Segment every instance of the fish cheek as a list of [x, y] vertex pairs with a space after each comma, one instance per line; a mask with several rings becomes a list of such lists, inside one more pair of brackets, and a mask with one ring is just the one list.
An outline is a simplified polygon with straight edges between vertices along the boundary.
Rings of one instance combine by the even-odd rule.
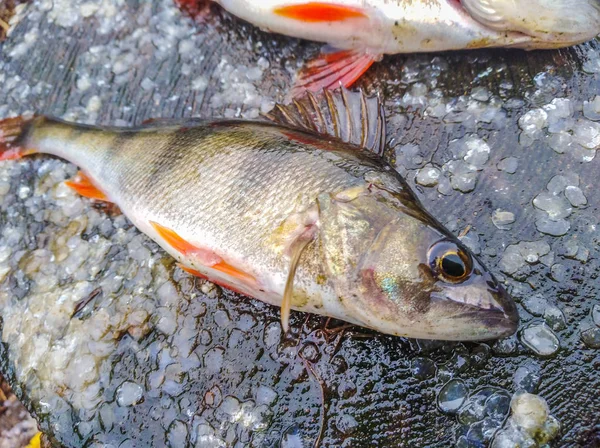
[[363, 296], [368, 308], [376, 313], [384, 320], [394, 321], [398, 315], [404, 318], [413, 319], [428, 313], [430, 308], [432, 288], [435, 288], [435, 282], [428, 267], [424, 265], [419, 265], [418, 270], [424, 273], [419, 278], [408, 281], [390, 273], [381, 273], [372, 269], [365, 269], [361, 271], [362, 283], [364, 290]]

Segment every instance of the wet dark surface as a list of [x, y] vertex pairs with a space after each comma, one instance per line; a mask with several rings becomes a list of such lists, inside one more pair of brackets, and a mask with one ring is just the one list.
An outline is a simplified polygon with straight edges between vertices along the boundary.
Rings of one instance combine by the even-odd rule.
[[[457, 234], [469, 227], [466, 240], [491, 270], [499, 274], [517, 301], [522, 320], [520, 336], [501, 343], [470, 344], [415, 341], [386, 336], [318, 317], [292, 313], [292, 335], [281, 336], [279, 310], [221, 289], [205, 294], [201, 283], [174, 268], [168, 257], [147, 238], [139, 239], [157, 264], [146, 269], [153, 279], [144, 283], [140, 298], [122, 299], [136, 293], [139, 277], [127, 271], [121, 287], [97, 297], [90, 314], [104, 308], [111, 317], [124, 312], [120, 300], [137, 307], [146, 300], [149, 317], [140, 336], [125, 323], [113, 324], [104, 336], [113, 347], [97, 361], [99, 388], [91, 396], [85, 387], [62, 386], [38, 375], [35, 367], [23, 374], [20, 343], [3, 328], [2, 368], [17, 394], [41, 420], [43, 430], [64, 446], [145, 446], [149, 445], [252, 446], [487, 446], [494, 431], [482, 434], [484, 419], [444, 414], [437, 405], [441, 387], [453, 378], [463, 381], [468, 395], [496, 392], [497, 397], [510, 397], [520, 386], [547, 399], [551, 413], [561, 422], [561, 432], [551, 446], [600, 446], [600, 352], [582, 339], [582, 331], [595, 328], [590, 312], [599, 302], [598, 159], [582, 162], [596, 150], [553, 152], [544, 136], [524, 147], [517, 120], [525, 113], [558, 97], [572, 100], [575, 118], [582, 117], [582, 105], [599, 93], [598, 73], [585, 73], [599, 57], [600, 44], [594, 42], [570, 49], [544, 52], [498, 51], [384, 58], [355, 86], [383, 96], [389, 120], [387, 157], [414, 187], [416, 172], [429, 161], [439, 168], [454, 158], [451, 140], [477, 137], [489, 145], [489, 158], [473, 176], [477, 185], [470, 193], [415, 186], [427, 210]], [[35, 2], [0, 50], [0, 113], [32, 111], [105, 124], [134, 124], [151, 117], [253, 115], [284, 97], [297, 63], [318, 50], [318, 45], [265, 34], [216, 10], [202, 23], [192, 23], [161, 1], [152, 6], [153, 22], [143, 1], [120, 2], [121, 21], [104, 32], [93, 15], [66, 27], [48, 21], [48, 12]], [[10, 307], [28, 312], [42, 296], [31, 293], [43, 274], [23, 274], [22, 256], [48, 244], [35, 235], [59, 233], [68, 225], [34, 217], [31, 205], [17, 193], [21, 184], [39, 192], [39, 173], [47, 158], [37, 157], [21, 163], [9, 176], [10, 192], [4, 195], [0, 221], [3, 228], [19, 225], [25, 234], [17, 243], [3, 233], [2, 245], [11, 247], [10, 271], [3, 281], [1, 317], [13, 316]], [[556, 174], [571, 178], [576, 174], [588, 204], [572, 208], [567, 234], [557, 237], [541, 233], [535, 223], [546, 214], [531, 204]], [[121, 229], [129, 242], [140, 233], [121, 222], [107, 231], [91, 221], [80, 233], [92, 244], [97, 234], [109, 242], [110, 252], [87, 281], [94, 289], [129, 265], [143, 265], [122, 242]], [[566, 328], [554, 330], [561, 347], [549, 356], [540, 356], [522, 344], [522, 330], [545, 319], [521, 306], [537, 294], [564, 313]], [[554, 259], [531, 259], [514, 270], [507, 268], [506, 247], [526, 241], [545, 241]], [[50, 334], [50, 348], [71, 336], [86, 338], [85, 325], [74, 328], [65, 312], [56, 323], [62, 331], [51, 330], [40, 320], [24, 329], [25, 339]], [[254, 68], [263, 57], [270, 65], [254, 79], [240, 80], [254, 87], [229, 95], [240, 81], [223, 68], [222, 58], [231, 66]], [[119, 407], [117, 390], [125, 380], [142, 385], [143, 397], [137, 405]], [[173, 37], [171, 46], [132, 36], [136, 28], [157, 36], [171, 35], [165, 27], [182, 23], [189, 34]], [[42, 300], [53, 300], [77, 282], [77, 275], [60, 274], [58, 286]], [[500, 230], [490, 219], [497, 208], [515, 213], [509, 230]], [[23, 54], [11, 54], [32, 28], [37, 23], [37, 41]], [[162, 265], [178, 290], [167, 300], [155, 292], [165, 280]], [[131, 69], [121, 73], [114, 52], [133, 54]], [[177, 324], [171, 332], [158, 323], [166, 308]], [[441, 118], [430, 112], [437, 96], [449, 105]], [[498, 168], [509, 156], [519, 159], [514, 174]], [[53, 195], [47, 192], [36, 207], [56, 207]], [[474, 97], [483, 99], [474, 113], [461, 103]], [[205, 90], [190, 88], [199, 75], [206, 79]], [[514, 378], [519, 369], [529, 373], [526, 384]], [[84, 74], [91, 80], [89, 89], [77, 87]], [[507, 416], [506, 404], [494, 424], [499, 427]], [[98, 45], [104, 46], [97, 61], [90, 56]], [[188, 52], [180, 43], [196, 35]], [[101, 99], [99, 107], [89, 107], [94, 94]], [[83, 410], [81, 394], [94, 404]], [[92, 212], [87, 201], [78, 217]], [[38, 363], [53, 355], [49, 348]], [[153, 88], [141, 87], [147, 77]], [[476, 121], [488, 112], [494, 118]], [[50, 167], [65, 170], [61, 161]]]

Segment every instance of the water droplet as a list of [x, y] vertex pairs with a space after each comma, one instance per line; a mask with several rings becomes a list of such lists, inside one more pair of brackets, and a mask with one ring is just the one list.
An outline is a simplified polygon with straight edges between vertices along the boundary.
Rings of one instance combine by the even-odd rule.
[[437, 369], [436, 364], [431, 360], [427, 358], [419, 358], [412, 359], [411, 366], [411, 370], [416, 379], [425, 380], [434, 377], [436, 373]]
[[454, 379], [445, 384], [440, 391], [438, 395], [438, 406], [442, 412], [450, 414], [456, 413], [465, 401], [468, 391], [466, 386], [463, 381]]
[[592, 308], [591, 313], [592, 318], [594, 323], [599, 327], [600, 327], [600, 306], [599, 304], [595, 304]]
[[351, 380], [345, 379], [341, 379], [340, 383], [337, 389], [338, 396], [344, 399], [350, 398], [356, 394], [357, 388], [355, 384]]
[[524, 329], [521, 334], [521, 341], [536, 354], [542, 356], [551, 356], [561, 347], [558, 339], [551, 329], [545, 325], [541, 325], [532, 325]]
[[548, 405], [544, 399], [536, 395], [528, 393], [522, 393], [515, 396], [511, 402], [512, 418], [516, 423], [528, 432], [533, 434], [537, 430], [543, 426], [548, 416], [549, 412]]
[[496, 392], [487, 399], [485, 403], [485, 415], [491, 419], [499, 422], [503, 422], [503, 421], [508, 414], [510, 409], [510, 405], [511, 399], [508, 393], [500, 392]]
[[541, 316], [544, 312], [544, 311], [549, 305], [547, 300], [540, 294], [536, 294], [528, 298], [524, 299], [522, 303], [525, 309], [531, 314], [535, 316]]
[[600, 328], [596, 327], [592, 327], [581, 332], [581, 339], [584, 343], [584, 344], [590, 348], [596, 349], [600, 348]]
[[224, 353], [224, 349], [219, 347], [214, 347], [205, 353], [204, 358], [204, 365], [208, 374], [214, 373], [218, 373], [221, 369], [223, 364]]
[[515, 222], [515, 217], [514, 213], [506, 211], [500, 209], [496, 209], [492, 215], [492, 221], [495, 226], [499, 229], [504, 230], [510, 230], [512, 226], [510, 225]]
[[510, 174], [514, 174], [517, 171], [518, 167], [519, 159], [515, 157], [508, 157], [503, 159], [497, 164], [497, 168], [502, 171], [506, 172]]
[[537, 389], [541, 378], [540, 373], [540, 366], [532, 360], [528, 360], [518, 367], [513, 376], [513, 384], [516, 391], [520, 390], [532, 393]]
[[577, 207], [581, 207], [587, 205], [587, 199], [580, 188], [575, 186], [567, 186], [565, 189], [565, 195], [567, 199], [571, 204], [572, 206]]
[[590, 101], [583, 101], [583, 112], [584, 116], [590, 120], [596, 121], [600, 120], [600, 96], [596, 96]]
[[175, 448], [185, 446], [187, 446], [188, 438], [188, 430], [186, 424], [178, 420], [174, 420], [169, 427], [167, 434], [167, 438], [170, 447]]
[[417, 171], [416, 180], [417, 184], [428, 187], [432, 187], [438, 184], [439, 179], [441, 175], [441, 171], [437, 168], [432, 165], [428, 164], [422, 168]]
[[569, 231], [571, 226], [568, 220], [562, 219], [555, 221], [552, 220], [548, 217], [543, 217], [536, 220], [536, 227], [539, 232], [549, 235], [554, 236], [560, 236], [565, 235]]
[[266, 386], [262, 385], [257, 388], [256, 394], [256, 403], [260, 405], [261, 404], [271, 405], [277, 398], [278, 394], [272, 389]]
[[296, 425], [292, 425], [285, 430], [282, 435], [280, 442], [280, 448], [305, 448], [309, 446], [308, 441], [302, 435], [298, 426]]
[[557, 331], [562, 330], [566, 328], [566, 322], [564, 314], [558, 307], [554, 306], [549, 306], [544, 312], [544, 318], [547, 324], [552, 330]]

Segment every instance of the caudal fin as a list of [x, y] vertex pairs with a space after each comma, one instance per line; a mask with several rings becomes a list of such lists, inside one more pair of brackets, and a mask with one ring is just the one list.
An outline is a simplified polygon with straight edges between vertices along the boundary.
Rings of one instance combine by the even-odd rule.
[[13, 118], [8, 118], [0, 121], [0, 161], [5, 160], [11, 160], [18, 159], [26, 155], [34, 153], [35, 151], [24, 147], [22, 144], [22, 137], [26, 132], [33, 118], [31, 117], [18, 116]]

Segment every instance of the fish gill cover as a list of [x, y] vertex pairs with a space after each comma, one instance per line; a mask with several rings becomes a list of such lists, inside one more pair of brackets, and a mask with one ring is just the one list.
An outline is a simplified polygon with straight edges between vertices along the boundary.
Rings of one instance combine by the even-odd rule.
[[[456, 234], [501, 278], [517, 301], [522, 322], [518, 335], [494, 343], [476, 344], [425, 342], [392, 337], [293, 312], [289, 337], [281, 334], [278, 310], [196, 279], [174, 267], [171, 259], [121, 215], [112, 214], [75, 195], [61, 182], [77, 172], [73, 165], [43, 156], [0, 164], [0, 316], [2, 320], [2, 371], [55, 445], [72, 446], [264, 446], [418, 446], [434, 443], [463, 447], [512, 446], [516, 443], [558, 446], [597, 446], [600, 436], [599, 364], [600, 332], [597, 167], [596, 149], [600, 146], [600, 46], [596, 41], [567, 51], [539, 53], [504, 51], [388, 58], [367, 74], [360, 86], [383, 95], [388, 121], [389, 148], [386, 157], [414, 187], [427, 209]], [[218, 11], [199, 24], [183, 16], [170, 0], [140, 1], [103, 0], [98, 2], [37, 0], [18, 10], [0, 55], [0, 117], [35, 111], [87, 123], [131, 125], [152, 117], [215, 116], [255, 118], [283, 97], [297, 67], [318, 46], [265, 34]]]

